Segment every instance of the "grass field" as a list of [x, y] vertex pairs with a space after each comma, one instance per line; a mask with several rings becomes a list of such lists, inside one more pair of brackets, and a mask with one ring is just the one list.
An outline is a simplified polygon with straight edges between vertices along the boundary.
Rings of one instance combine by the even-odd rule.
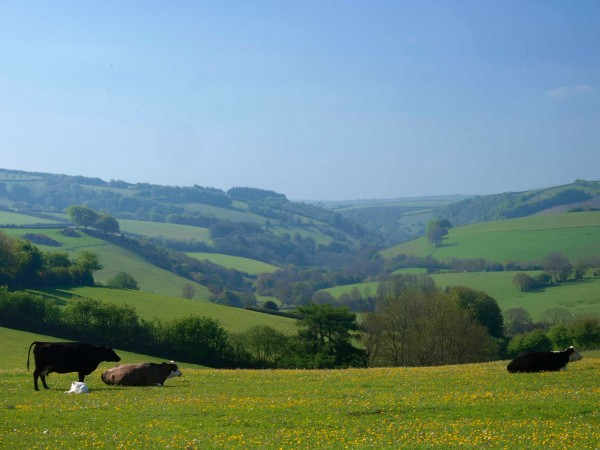
[[211, 241], [208, 228], [204, 228], [185, 225], [134, 220], [118, 219], [120, 229], [124, 232], [132, 233], [149, 237], [162, 237], [177, 240], [185, 240], [194, 239], [198, 241], [210, 243]]
[[[585, 315], [600, 315], [600, 277], [588, 278], [578, 282], [568, 282], [536, 292], [520, 292], [512, 282], [515, 272], [451, 272], [447, 273], [430, 274], [437, 286], [442, 289], [451, 286], [464, 286], [483, 291], [496, 300], [500, 307], [504, 311], [510, 308], [520, 307], [526, 309], [532, 316], [537, 321], [548, 308], [561, 308], [569, 310], [571, 314], [580, 316]], [[355, 287], [365, 294], [375, 296], [379, 282], [368, 282], [325, 289], [336, 298], [344, 293], [348, 293]], [[539, 272], [531, 272], [531, 276]], [[406, 273], [411, 271], [401, 271]]]
[[[565, 372], [534, 374], [508, 374], [505, 362], [424, 368], [395, 368], [315, 371], [311, 370], [214, 370], [181, 365], [183, 377], [167, 381], [164, 387], [106, 387], [100, 380], [100, 373], [113, 363], [104, 363], [86, 379], [91, 393], [79, 395], [65, 394], [76, 374], [49, 375], [50, 391], [33, 391], [31, 374], [25, 367], [28, 346], [37, 336], [0, 328], [0, 340], [10, 351], [4, 356], [0, 377], [0, 388], [3, 394], [0, 400], [0, 447], [26, 449], [55, 448], [177, 448], [185, 449], [300, 448], [412, 448], [487, 448], [592, 449], [600, 447], [600, 386], [600, 352], [583, 353], [584, 359], [571, 364]], [[138, 362], [150, 359], [139, 355], [125, 354], [116, 349], [125, 362]]]
[[95, 253], [103, 267], [101, 270], [94, 272], [95, 282], [104, 284], [118, 273], [123, 271], [133, 276], [141, 290], [173, 296], [181, 296], [183, 286], [190, 283], [196, 290], [195, 299], [208, 300], [210, 293], [206, 287], [157, 267], [141, 259], [131, 252], [120, 247], [90, 236], [80, 232], [78, 237], [68, 237], [63, 235], [56, 229], [14, 229], [6, 228], [0, 230], [10, 237], [22, 239], [25, 233], [38, 233], [43, 234], [59, 242], [61, 247], [52, 247], [36, 244], [41, 250], [66, 252], [74, 254], [83, 250], [89, 250]]
[[123, 290], [97, 287], [83, 287], [85, 288], [58, 289], [45, 292], [49, 295], [68, 300], [74, 295], [134, 307], [139, 317], [149, 320], [156, 318], [167, 320], [186, 317], [190, 315], [208, 316], [219, 321], [227, 331], [236, 332], [242, 332], [255, 325], [267, 325], [285, 334], [296, 335], [298, 328], [294, 319], [224, 306], [209, 302], [185, 299], [181, 297], [172, 297], [140, 291]]
[[5, 211], [0, 211], [0, 226], [7, 225], [18, 225], [16, 226], [39, 224], [56, 224], [60, 222], [33, 216]]
[[194, 252], [187, 252], [186, 254], [191, 257], [201, 260], [207, 260], [224, 267], [244, 272], [251, 275], [257, 275], [261, 273], [272, 273], [279, 269], [279, 268], [270, 264], [247, 258], [216, 253]]
[[426, 238], [421, 238], [392, 247], [381, 252], [385, 258], [391, 258], [401, 253], [424, 257], [430, 255], [439, 260], [446, 260], [450, 258], [479, 258], [504, 263], [510, 261], [525, 261], [540, 260], [549, 253], [555, 251], [563, 253], [570, 258], [577, 258], [585, 256], [595, 256], [600, 254], [600, 212], [585, 212], [532, 216], [524, 218], [477, 224], [450, 229], [441, 247], [435, 248], [429, 244]]

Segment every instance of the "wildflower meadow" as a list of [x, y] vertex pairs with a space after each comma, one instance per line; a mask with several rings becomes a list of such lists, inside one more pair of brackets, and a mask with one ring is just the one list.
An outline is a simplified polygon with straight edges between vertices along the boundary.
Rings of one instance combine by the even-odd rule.
[[584, 360], [570, 364], [567, 371], [536, 374], [508, 374], [505, 362], [421, 368], [397, 368], [334, 370], [215, 370], [181, 366], [183, 377], [167, 381], [163, 387], [117, 387], [103, 385], [99, 375], [110, 363], [105, 363], [86, 379], [90, 394], [65, 394], [77, 374], [52, 374], [48, 379], [51, 390], [34, 392], [31, 373], [24, 366], [0, 369], [0, 448], [166, 448], [189, 449], [288, 448], [497, 448], [592, 449], [600, 447], [600, 352], [583, 352]]

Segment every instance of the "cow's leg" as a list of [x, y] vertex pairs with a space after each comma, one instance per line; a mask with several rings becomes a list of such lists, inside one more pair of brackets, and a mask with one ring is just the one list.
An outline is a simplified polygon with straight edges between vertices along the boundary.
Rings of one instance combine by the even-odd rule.
[[[48, 370], [43, 371], [37, 372], [37, 376], [39, 376], [45, 389], [49, 389], [45, 379], [48, 372]], [[37, 385], [36, 372], [34, 372], [34, 383], [36, 390], [38, 386]]]
[[37, 391], [39, 391], [38, 382], [39, 373], [36, 369], [33, 374], [34, 385], [34, 389]]

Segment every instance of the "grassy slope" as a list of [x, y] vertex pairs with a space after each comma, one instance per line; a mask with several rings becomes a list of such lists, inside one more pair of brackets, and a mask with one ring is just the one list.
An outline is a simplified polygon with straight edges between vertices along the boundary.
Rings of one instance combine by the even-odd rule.
[[200, 241], [210, 243], [209, 229], [205, 228], [175, 224], [144, 221], [118, 219], [122, 231], [150, 237], [157, 237], [161, 236], [169, 239], [184, 240], [194, 239]]
[[95, 287], [65, 289], [49, 291], [49, 293], [67, 299], [73, 294], [84, 297], [111, 302], [122, 305], [126, 304], [134, 308], [139, 316], [146, 319], [160, 318], [162, 320], [167, 320], [195, 315], [206, 316], [218, 320], [225, 329], [232, 332], [242, 332], [255, 325], [268, 325], [286, 334], [292, 335], [297, 333], [297, 326], [295, 320], [288, 318], [255, 312], [237, 308], [228, 307], [204, 301], [189, 300], [179, 297], [173, 297], [145, 292]]
[[25, 225], [42, 224], [52, 224], [61, 223], [58, 221], [56, 221], [23, 214], [5, 211], [0, 211], [0, 224], [13, 225], [21, 226]]
[[402, 253], [423, 256], [430, 255], [438, 259], [443, 260], [453, 257], [462, 258], [482, 258], [488, 260], [501, 262], [539, 260], [549, 253], [555, 251], [561, 252], [571, 258], [596, 255], [600, 254], [600, 212], [588, 212], [584, 213], [566, 213], [550, 215], [542, 215], [516, 219], [470, 225], [451, 229], [442, 246], [434, 249], [424, 237], [381, 251], [382, 256], [389, 258]]
[[186, 252], [187, 255], [200, 260], [207, 260], [224, 267], [234, 269], [253, 275], [257, 275], [261, 273], [271, 273], [279, 269], [278, 267], [259, 261], [247, 258], [222, 254], [199, 252]]
[[192, 284], [196, 290], [195, 299], [208, 299], [210, 294], [206, 287], [176, 275], [145, 262], [129, 251], [117, 246], [81, 233], [77, 238], [63, 236], [58, 230], [10, 229], [2, 229], [4, 233], [15, 238], [22, 238], [25, 233], [30, 232], [44, 234], [61, 243], [62, 247], [49, 247], [42, 245], [37, 245], [41, 249], [51, 251], [65, 251], [71, 253], [76, 253], [82, 250], [89, 250], [95, 253], [98, 257], [103, 269], [94, 273], [94, 280], [99, 283], [105, 283], [116, 274], [122, 271], [129, 273], [135, 278], [141, 290], [160, 293], [166, 295], [181, 296], [182, 288], [185, 284]]
[[600, 396], [597, 380], [600, 375], [599, 352], [584, 353], [584, 359], [569, 365], [569, 370], [555, 373], [514, 375], [507, 373], [504, 362], [428, 368], [390, 368], [358, 370], [296, 371], [213, 370], [182, 366], [183, 377], [167, 381], [164, 387], [130, 388], [104, 386], [98, 375], [113, 363], [104, 363], [85, 380], [92, 392], [85, 395], [65, 395], [75, 374], [52, 374], [49, 379], [50, 391], [34, 392], [31, 377], [25, 367], [27, 347], [35, 335], [15, 336], [15, 332], [0, 330], [0, 342], [8, 342], [10, 350], [4, 357], [0, 377], [0, 423], [0, 448], [89, 448], [93, 447], [150, 448], [428, 448], [596, 448], [600, 447], [600, 415], [597, 407]]

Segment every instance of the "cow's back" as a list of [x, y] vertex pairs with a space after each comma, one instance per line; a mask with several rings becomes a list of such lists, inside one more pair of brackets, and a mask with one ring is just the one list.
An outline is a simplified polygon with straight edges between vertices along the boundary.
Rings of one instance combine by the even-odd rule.
[[123, 364], [107, 370], [101, 374], [101, 378], [104, 383], [110, 385], [116, 385], [131, 386], [138, 385], [145, 381], [143, 375], [144, 369], [148, 367], [148, 363], [141, 363], [139, 364]]
[[569, 361], [569, 352], [534, 352], [521, 354], [508, 364], [507, 370], [512, 373], [522, 372], [523, 373], [529, 373], [547, 371], [558, 371], [565, 367]]

